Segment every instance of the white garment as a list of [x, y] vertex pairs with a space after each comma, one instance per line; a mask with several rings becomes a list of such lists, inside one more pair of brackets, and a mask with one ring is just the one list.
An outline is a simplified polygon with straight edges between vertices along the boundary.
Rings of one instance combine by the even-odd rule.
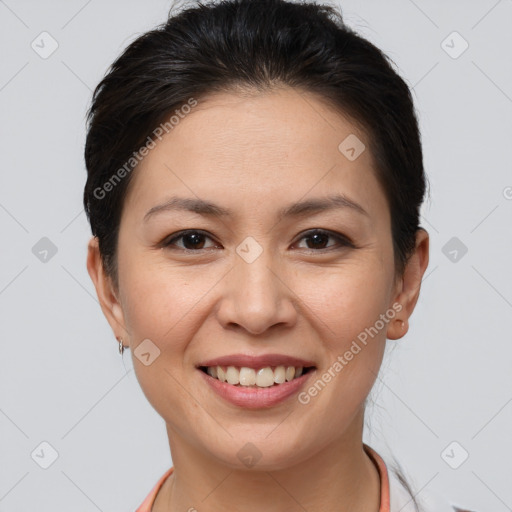
[[[400, 482], [393, 471], [388, 469], [388, 474], [390, 489], [390, 512], [416, 512], [416, 509], [409, 493]], [[471, 510], [458, 504], [450, 503], [434, 492], [424, 489], [416, 498], [420, 512], [456, 512], [458, 509]]]

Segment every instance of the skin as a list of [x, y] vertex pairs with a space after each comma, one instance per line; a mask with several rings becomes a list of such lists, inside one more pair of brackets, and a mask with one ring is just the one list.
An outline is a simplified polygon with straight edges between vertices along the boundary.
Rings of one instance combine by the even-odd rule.
[[[123, 209], [118, 244], [119, 289], [103, 271], [96, 238], [89, 240], [87, 267], [104, 313], [114, 333], [130, 346], [135, 372], [147, 399], [165, 421], [175, 471], [158, 493], [153, 512], [200, 511], [379, 511], [380, 484], [377, 470], [362, 448], [364, 406], [381, 364], [387, 339], [399, 339], [406, 333], [428, 263], [429, 241], [427, 231], [417, 231], [416, 247], [403, 275], [395, 275], [389, 206], [374, 173], [372, 157], [368, 149], [352, 162], [337, 149], [340, 142], [353, 133], [369, 148], [365, 133], [314, 95], [287, 88], [267, 92], [242, 95], [236, 92], [217, 93], [201, 100], [195, 108], [148, 153], [135, 172]], [[316, 368], [310, 386], [345, 352], [361, 332], [396, 304], [402, 308], [307, 405], [299, 402], [296, 395], [272, 408], [247, 410], [226, 402], [207, 386], [195, 366], [206, 359], [236, 353], [252, 354], [279, 353], [314, 360]], [[367, 216], [349, 208], [322, 211], [299, 218], [276, 218], [276, 210], [296, 201], [330, 195], [339, 191], [363, 207]], [[234, 217], [206, 217], [193, 212], [167, 211], [142, 221], [146, 212], [172, 195], [204, 199], [233, 210]], [[138, 344], [148, 338], [160, 349], [160, 355], [147, 367], [134, 354]], [[263, 253], [249, 264], [235, 250], [247, 236], [255, 238]], [[261, 452], [261, 459], [249, 470], [236, 454], [249, 441]], [[187, 236], [164, 248], [158, 244], [185, 229], [203, 230], [198, 250]], [[333, 232], [334, 236], [315, 242], [306, 231], [317, 228]], [[341, 244], [335, 237], [336, 233], [348, 237], [356, 247]]]

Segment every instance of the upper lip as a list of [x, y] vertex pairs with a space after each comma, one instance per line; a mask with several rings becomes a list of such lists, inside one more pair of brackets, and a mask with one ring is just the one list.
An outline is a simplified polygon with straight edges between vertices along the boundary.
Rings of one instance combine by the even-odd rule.
[[246, 367], [256, 369], [267, 367], [283, 366], [308, 367], [315, 366], [314, 362], [292, 356], [280, 354], [266, 354], [254, 356], [243, 354], [233, 354], [210, 359], [200, 363], [197, 367], [225, 366]]

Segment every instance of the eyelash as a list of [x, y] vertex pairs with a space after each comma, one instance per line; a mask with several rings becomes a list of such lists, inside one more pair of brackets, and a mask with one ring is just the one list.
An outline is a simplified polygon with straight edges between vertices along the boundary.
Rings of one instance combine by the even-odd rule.
[[[320, 229], [314, 229], [305, 232], [299, 240], [310, 238], [318, 234], [327, 236], [336, 239], [341, 247], [337, 248], [349, 247], [352, 248], [356, 248], [352, 241], [347, 237], [338, 233]], [[202, 235], [208, 238], [212, 238], [207, 233], [200, 230], [186, 230], [164, 240], [160, 245], [160, 247], [167, 248], [171, 248], [173, 243], [187, 235], [194, 234]], [[333, 247], [326, 247], [328, 248], [316, 249], [306, 248], [305, 251], [318, 252], [324, 252], [333, 250]], [[198, 252], [209, 249], [210, 248], [202, 249], [193, 249], [179, 248], [177, 249], [187, 253]]]

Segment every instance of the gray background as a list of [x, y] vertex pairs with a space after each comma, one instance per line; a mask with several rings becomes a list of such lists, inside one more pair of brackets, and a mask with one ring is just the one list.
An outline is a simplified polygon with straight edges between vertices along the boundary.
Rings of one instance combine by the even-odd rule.
[[[93, 89], [117, 54], [137, 36], [164, 20], [171, 4], [167, 0], [135, 1], [0, 1], [0, 37], [3, 50], [0, 74], [1, 143], [0, 231], [3, 239], [0, 254], [0, 511], [133, 511], [171, 463], [164, 423], [147, 402], [135, 378], [128, 352], [121, 361], [116, 342], [101, 311], [84, 262], [90, 231], [81, 205], [86, 173], [83, 161], [84, 117]], [[369, 410], [365, 440], [385, 457], [394, 453], [417, 490], [429, 488], [477, 511], [512, 511], [512, 341], [510, 331], [512, 312], [512, 170], [510, 160], [512, 133], [512, 0], [451, 1], [403, 0], [358, 2], [353, 0], [341, 2], [346, 22], [389, 54], [413, 90], [420, 119], [431, 197], [423, 207], [423, 224], [431, 234], [431, 260], [409, 333], [401, 341], [388, 341], [389, 351], [372, 395], [377, 404]], [[42, 48], [40, 33], [46, 31], [59, 43], [56, 51], [45, 60], [30, 46], [34, 40]], [[51, 240], [58, 252], [40, 253], [43, 236]], [[39, 467], [51, 462], [51, 450], [41, 442], [48, 442], [59, 455], [50, 468]], [[462, 55], [463, 40], [450, 34], [455, 31], [470, 45]], [[465, 449], [470, 457], [455, 470], [462, 460]], [[47, 52], [52, 41], [46, 39], [43, 45]]]

